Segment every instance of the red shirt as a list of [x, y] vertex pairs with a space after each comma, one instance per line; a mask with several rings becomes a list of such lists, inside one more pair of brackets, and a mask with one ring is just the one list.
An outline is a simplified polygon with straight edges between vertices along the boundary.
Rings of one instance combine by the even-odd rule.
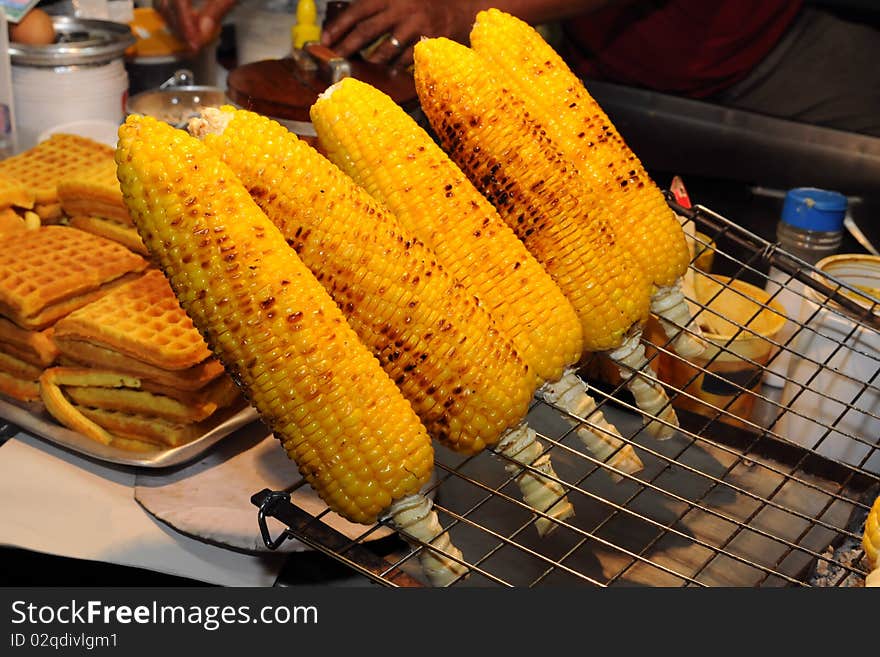
[[569, 55], [574, 68], [580, 75], [694, 97], [703, 97], [724, 89], [744, 78], [776, 44], [801, 9], [802, 1], [770, 0], [641, 0], [619, 7], [609, 7], [566, 22], [565, 31], [571, 45]]

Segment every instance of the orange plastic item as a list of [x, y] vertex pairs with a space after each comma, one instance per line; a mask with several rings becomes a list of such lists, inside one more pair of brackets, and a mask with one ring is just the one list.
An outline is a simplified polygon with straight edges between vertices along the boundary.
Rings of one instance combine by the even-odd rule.
[[135, 44], [126, 51], [126, 55], [132, 57], [147, 57], [166, 56], [186, 51], [185, 44], [172, 34], [165, 21], [159, 13], [152, 7], [134, 8], [134, 19], [128, 24], [137, 40]]

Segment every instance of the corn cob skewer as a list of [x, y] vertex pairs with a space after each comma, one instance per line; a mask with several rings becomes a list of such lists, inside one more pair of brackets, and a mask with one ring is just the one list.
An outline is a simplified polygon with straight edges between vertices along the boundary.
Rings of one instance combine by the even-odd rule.
[[[357, 332], [410, 401], [431, 435], [456, 452], [472, 454], [500, 443], [509, 432], [518, 432], [538, 382], [533, 371], [518, 355], [507, 336], [466, 290], [436, 262], [435, 254], [406, 231], [391, 214], [313, 148], [276, 122], [247, 111], [226, 109], [205, 111], [203, 119], [193, 122], [191, 129], [233, 169], [255, 200], [329, 292]], [[518, 481], [526, 503], [544, 514], [535, 522], [539, 532], [545, 534], [574, 512], [550, 465], [547, 457], [540, 464], [550, 478], [528, 469]], [[534, 453], [534, 448], [506, 454], [525, 466], [534, 465], [521, 459]]]
[[866, 520], [862, 543], [866, 561], [871, 571], [867, 576], [865, 582], [865, 587], [876, 587], [880, 588], [880, 496], [878, 496], [873, 505]]
[[586, 422], [576, 422], [578, 434], [593, 454], [615, 468], [631, 474], [643, 467], [631, 445], [625, 444], [616, 428], [607, 421], [572, 368], [582, 353], [582, 332], [578, 315], [562, 292], [489, 203], [423, 129], [386, 94], [364, 82], [349, 77], [327, 89], [311, 108], [311, 118], [326, 156], [394, 214], [402, 224], [437, 253], [446, 268], [476, 296], [511, 338], [516, 348], [543, 381], [539, 395], [576, 415], [586, 418]]
[[655, 289], [652, 295], [652, 309], [678, 352], [686, 359], [699, 355], [705, 347], [698, 324], [694, 322], [682, 292], [682, 279], [689, 261], [686, 243], [680, 223], [637, 157], [628, 146], [603, 110], [560, 56], [531, 25], [500, 10], [490, 9], [478, 13], [470, 35], [472, 48], [487, 59], [494, 68], [527, 99], [529, 112], [540, 119], [562, 152], [571, 159], [582, 174], [591, 178], [611, 211], [611, 220], [619, 239], [646, 270]]
[[[448, 154], [462, 169], [547, 270], [573, 304], [581, 319], [586, 351], [610, 351], [610, 355], [629, 359], [620, 368], [626, 372], [625, 382], [648, 419], [647, 430], [657, 438], [667, 438], [674, 434], [678, 418], [644, 356], [640, 333], [649, 313], [651, 284], [640, 267], [620, 245], [594, 194], [582, 177], [548, 137], [542, 125], [531, 118], [518, 95], [487, 73], [483, 58], [465, 46], [441, 37], [421, 40], [415, 47], [415, 81], [422, 108]], [[633, 364], [640, 366], [632, 374], [627, 369]]]
[[[196, 139], [155, 119], [132, 114], [118, 132], [117, 171], [126, 205], [151, 255], [164, 272], [181, 303], [208, 344], [281, 443], [305, 479], [333, 511], [354, 522], [370, 524], [390, 508], [395, 525], [400, 504], [419, 497], [433, 470], [433, 450], [428, 434], [406, 400], [347, 323], [341, 312], [229, 169]], [[459, 551], [448, 545], [445, 554], [425, 549], [422, 560], [433, 583], [444, 584], [464, 573]], [[443, 534], [435, 513], [427, 513], [405, 531], [427, 543]]]

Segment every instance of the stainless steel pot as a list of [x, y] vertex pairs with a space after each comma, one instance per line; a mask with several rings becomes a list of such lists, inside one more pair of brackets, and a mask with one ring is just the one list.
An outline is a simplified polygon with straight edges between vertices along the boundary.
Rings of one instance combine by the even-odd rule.
[[126, 25], [108, 21], [82, 19], [66, 16], [52, 16], [56, 37], [55, 43], [46, 45], [33, 45], [10, 42], [8, 50], [12, 66], [44, 67], [53, 68], [102, 65], [123, 57], [125, 50], [135, 43], [135, 39]]
[[181, 129], [185, 128], [189, 119], [198, 115], [204, 107], [218, 107], [229, 102], [223, 88], [208, 86], [192, 85], [193, 74], [185, 69], [177, 72], [157, 88], [139, 93], [129, 97], [125, 105], [126, 115], [139, 114], [152, 116]]

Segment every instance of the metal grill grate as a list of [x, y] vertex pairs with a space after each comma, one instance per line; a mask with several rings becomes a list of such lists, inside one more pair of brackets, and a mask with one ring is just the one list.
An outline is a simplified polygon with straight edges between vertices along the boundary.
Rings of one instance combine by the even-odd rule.
[[[565, 487], [577, 513], [546, 537], [539, 537], [533, 524], [538, 515], [521, 501], [513, 478], [498, 464], [504, 457], [487, 453], [465, 458], [438, 447], [435, 506], [454, 543], [461, 549], [470, 573], [452, 586], [644, 585], [659, 586], [859, 586], [867, 572], [860, 548], [862, 527], [870, 505], [880, 492], [880, 447], [877, 434], [865, 435], [863, 427], [880, 426], [878, 303], [868, 310], [850, 296], [854, 288], [825, 275], [705, 207], [686, 209], [669, 202], [697, 230], [697, 242], [714, 249], [714, 269], [764, 288], [771, 263], [785, 275], [782, 291], [820, 299], [815, 311], [794, 324], [795, 332], [788, 340], [772, 340], [782, 357], [807, 336], [823, 333], [816, 326], [821, 313], [830, 313], [850, 327], [822, 359], [798, 357], [804, 373], [786, 376], [784, 391], [734, 376], [712, 372], [714, 358], [704, 365], [686, 364], [691, 377], [674, 382], [668, 372], [684, 363], [663, 339], [647, 342], [649, 357], [678, 412], [681, 428], [671, 440], [657, 441], [644, 431], [642, 418], [622, 383], [604, 375], [600, 356], [586, 362], [582, 371], [600, 408], [642, 458], [644, 469], [615, 483], [610, 467], [586, 452], [565, 412], [542, 401], [534, 402], [528, 419], [553, 461], [558, 481]], [[296, 507], [296, 491], [260, 492], [253, 498], [267, 545], [296, 539], [343, 562], [377, 582], [391, 586], [424, 584], [417, 558], [424, 544], [379, 553], [371, 547], [382, 526], [369, 527], [354, 538], [343, 536], [324, 523], [326, 513], [314, 518]], [[843, 377], [846, 390], [822, 388], [828, 374], [838, 378], [849, 357], [868, 359], [869, 375]], [[721, 404], [698, 400], [695, 385], [700, 374], [733, 394]], [[265, 519], [270, 517], [282, 522], [282, 533], [273, 540]], [[696, 305], [698, 319], [712, 315], [711, 298]], [[753, 333], [750, 319], [735, 325], [735, 338]], [[769, 365], [748, 359], [761, 380]], [[748, 414], [739, 412], [746, 400], [755, 407]], [[731, 353], [726, 344], [717, 354]]]

